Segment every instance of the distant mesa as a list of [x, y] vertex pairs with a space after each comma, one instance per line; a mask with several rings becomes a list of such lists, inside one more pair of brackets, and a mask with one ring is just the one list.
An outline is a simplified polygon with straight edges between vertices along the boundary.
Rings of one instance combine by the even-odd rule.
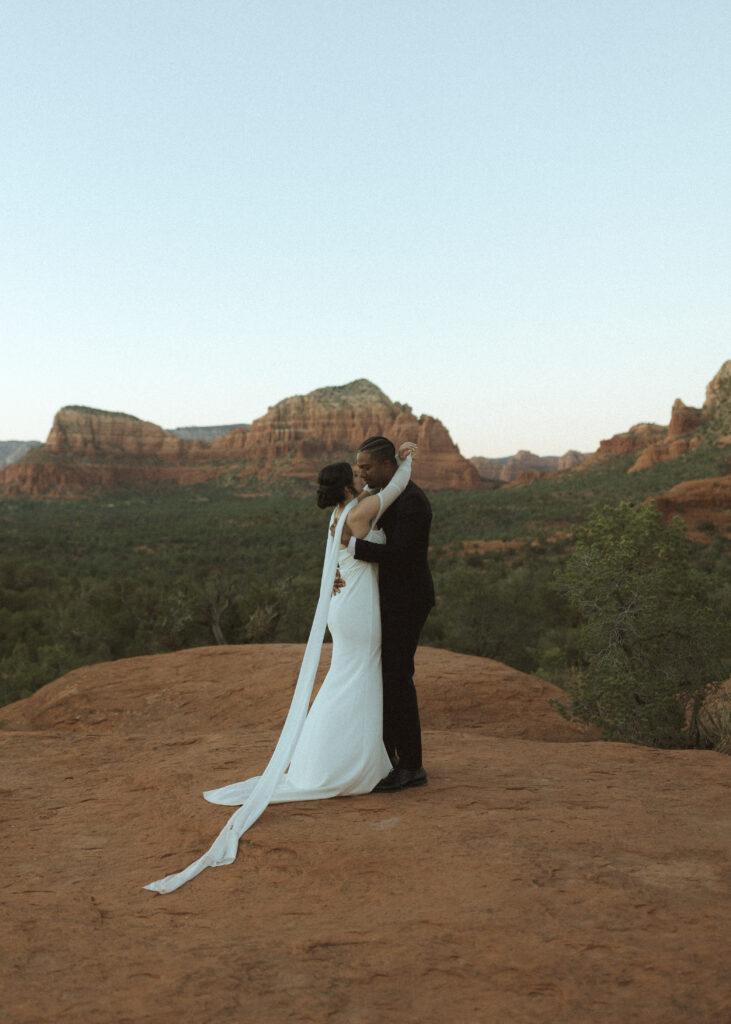
[[587, 457], [581, 465], [585, 469], [621, 456], [634, 452], [639, 453], [666, 436], [666, 428], [652, 423], [641, 423], [633, 426], [626, 432], [617, 434], [608, 439], [601, 441], [598, 450]]
[[[58, 412], [46, 442], [5, 442], [0, 449], [0, 493], [9, 496], [76, 498], [107, 489], [143, 488], [167, 484], [185, 487], [216, 478], [254, 493], [265, 493], [285, 481], [313, 481], [323, 463], [352, 459], [357, 446], [367, 436], [381, 433], [395, 440], [416, 440], [420, 450], [414, 465], [414, 480], [428, 489], [478, 490], [504, 486], [526, 486], [553, 474], [584, 471], [632, 454], [629, 473], [636, 473], [704, 445], [731, 446], [731, 362], [727, 360], [709, 384], [703, 408], [688, 407], [679, 397], [672, 405], [668, 426], [643, 422], [602, 442], [591, 455], [572, 450], [561, 456], [539, 456], [525, 450], [506, 458], [463, 457], [441, 421], [429, 415], [416, 416], [409, 405], [394, 401], [372, 382], [362, 378], [345, 385], [323, 387], [306, 394], [284, 398], [252, 423], [210, 427], [185, 427], [169, 430], [126, 413], [115, 413], [83, 406], [67, 406]], [[719, 490], [714, 488], [709, 521], [715, 521]], [[691, 518], [700, 516], [697, 494]]]
[[[471, 460], [486, 486], [522, 487], [564, 471], [583, 471], [611, 463], [624, 456], [634, 455], [627, 473], [637, 473], [659, 463], [674, 459], [703, 445], [731, 446], [731, 360], [727, 360], [707, 387], [703, 408], [688, 406], [679, 398], [673, 403], [668, 427], [652, 423], [641, 423], [600, 443], [597, 452], [586, 455], [572, 450], [561, 457], [541, 457], [527, 451], [519, 451], [516, 455], [497, 459], [474, 456]], [[653, 500], [667, 520], [678, 514], [685, 520], [691, 538], [700, 542], [710, 542], [714, 531], [731, 540], [731, 473], [720, 477], [682, 482]]]
[[346, 385], [326, 387], [280, 401], [252, 423], [210, 428], [177, 428], [174, 432], [126, 413], [115, 413], [83, 406], [66, 406], [57, 413], [46, 443], [25, 454], [18, 462], [0, 471], [0, 487], [5, 495], [71, 499], [103, 490], [149, 487], [164, 484], [187, 486], [215, 478], [263, 492], [285, 480], [314, 481], [319, 468], [327, 462], [353, 459], [358, 444], [369, 435], [383, 434], [397, 440], [415, 440], [420, 448], [414, 468], [414, 481], [429, 489], [477, 490], [483, 486], [476, 468], [460, 453], [443, 424], [431, 415], [416, 416], [409, 405], [391, 401], [375, 384], [361, 378]]
[[549, 473], [561, 472], [579, 466], [587, 456], [577, 451], [571, 450], [561, 456], [539, 456], [524, 449], [513, 456], [496, 459], [473, 457], [472, 461], [484, 481], [498, 481], [505, 484], [517, 482], [530, 482]]
[[281, 459], [287, 460], [286, 476], [312, 479], [323, 462], [351, 459], [358, 445], [368, 436], [384, 434], [395, 441], [412, 440], [419, 444], [419, 454], [414, 466], [414, 480], [428, 489], [476, 490], [481, 488], [480, 477], [473, 465], [462, 456], [441, 421], [429, 415], [415, 416], [410, 406], [390, 400], [376, 385], [363, 378], [346, 385], [322, 388], [307, 394], [284, 399], [269, 409], [266, 415], [254, 421], [246, 438], [246, 459], [264, 480]]
[[[688, 407], [679, 397], [672, 405], [669, 425], [664, 427], [653, 424], [640, 424], [601, 443], [599, 450], [582, 464], [580, 470], [608, 461], [617, 456], [632, 453], [637, 455], [628, 470], [630, 474], [641, 472], [654, 465], [677, 458], [706, 444], [721, 447], [731, 445], [731, 360], [727, 360], [708, 386], [703, 408]], [[685, 481], [676, 485], [669, 492], [652, 500], [667, 521], [677, 514], [682, 517], [692, 540], [709, 543], [715, 531], [731, 540], [731, 473], [719, 477]]]
[[523, 484], [532, 482], [548, 474], [572, 469], [586, 470], [632, 453], [637, 455], [627, 472], [636, 473], [658, 463], [674, 459], [704, 444], [711, 443], [723, 446], [731, 444], [731, 360], [727, 360], [707, 387], [705, 403], [702, 408], [689, 407], [679, 398], [673, 403], [668, 427], [652, 423], [639, 423], [624, 432], [602, 441], [597, 451], [587, 455], [572, 450], [561, 457], [541, 457], [522, 450], [512, 457], [497, 459], [475, 457], [471, 460], [485, 481], [498, 481], [503, 484]]
[[0, 469], [13, 464], [18, 461], [29, 452], [32, 448], [40, 446], [42, 442], [36, 440], [26, 441], [8, 440], [10, 441], [0, 441]]
[[587, 469], [631, 453], [637, 454], [628, 472], [635, 473], [661, 462], [673, 459], [705, 443], [731, 445], [731, 360], [727, 360], [706, 388], [706, 399], [702, 408], [689, 407], [679, 398], [673, 403], [668, 427], [652, 423], [637, 423], [627, 431], [602, 441], [596, 452], [587, 454], [572, 450], [561, 456], [542, 456], [523, 450], [512, 456], [499, 458], [476, 456], [471, 459], [483, 481], [504, 484], [523, 484], [532, 482], [549, 474], [578, 469]]
[[166, 433], [184, 440], [197, 441], [213, 441], [218, 437], [229, 433], [234, 430], [250, 430], [250, 424], [240, 423], [220, 426], [204, 426], [180, 427], [166, 430]]

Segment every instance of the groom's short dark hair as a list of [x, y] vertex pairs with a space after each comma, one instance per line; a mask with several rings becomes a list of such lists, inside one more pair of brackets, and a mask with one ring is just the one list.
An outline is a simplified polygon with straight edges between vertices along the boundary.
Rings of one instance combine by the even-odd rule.
[[359, 453], [366, 453], [371, 456], [377, 461], [388, 461], [395, 460], [396, 456], [396, 452], [394, 444], [389, 440], [382, 436], [374, 436], [365, 440], [358, 448]]

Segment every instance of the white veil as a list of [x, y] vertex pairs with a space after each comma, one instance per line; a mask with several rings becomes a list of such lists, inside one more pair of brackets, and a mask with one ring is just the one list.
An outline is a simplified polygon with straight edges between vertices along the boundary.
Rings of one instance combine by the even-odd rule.
[[347, 505], [337, 521], [333, 536], [328, 532], [319, 598], [296, 685], [289, 710], [277, 744], [263, 775], [259, 777], [246, 801], [236, 810], [206, 853], [183, 870], [146, 885], [144, 888], [160, 893], [172, 892], [196, 876], [206, 868], [230, 864], [235, 860], [240, 837], [261, 815], [268, 805], [275, 790], [288, 768], [307, 715], [322, 648], [340, 549], [340, 540], [346, 516], [351, 507], [357, 503], [355, 499]]

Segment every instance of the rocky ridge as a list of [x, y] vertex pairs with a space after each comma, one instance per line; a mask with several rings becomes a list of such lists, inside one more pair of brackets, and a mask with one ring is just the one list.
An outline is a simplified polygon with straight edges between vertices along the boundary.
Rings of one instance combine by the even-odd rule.
[[253, 422], [246, 438], [246, 458], [265, 479], [278, 458], [290, 459], [286, 475], [312, 479], [323, 462], [351, 458], [358, 445], [368, 436], [384, 435], [396, 440], [415, 440], [419, 446], [419, 454], [414, 466], [414, 481], [430, 489], [476, 490], [480, 488], [480, 478], [472, 464], [462, 456], [441, 421], [429, 415], [415, 416], [410, 406], [392, 401], [375, 385], [363, 378], [344, 386], [319, 389], [307, 395], [285, 399], [269, 409], [266, 415]]
[[687, 406], [679, 397], [673, 404], [668, 427], [645, 423], [633, 426], [629, 431], [615, 435], [610, 439], [602, 441], [598, 450], [582, 462], [581, 468], [588, 468], [615, 456], [636, 452], [638, 456], [628, 471], [634, 473], [660, 462], [676, 458], [704, 443], [731, 444], [731, 360], [727, 360], [706, 388], [706, 399], [702, 408]]
[[[247, 427], [179, 428], [175, 433], [131, 416], [69, 406], [58, 413], [46, 444], [27, 453], [21, 460], [0, 472], [0, 492], [10, 496], [75, 497], [106, 488], [143, 487], [165, 482], [185, 486], [218, 477], [264, 492], [284, 479], [312, 480], [323, 462], [350, 458], [362, 438], [376, 433], [417, 440], [421, 449], [413, 478], [427, 488], [473, 490], [496, 485], [522, 486], [557, 472], [587, 469], [628, 453], [637, 454], [628, 472], [635, 473], [657, 463], [673, 459], [703, 444], [731, 445], [731, 360], [726, 361], [707, 387], [705, 405], [699, 409], [674, 401], [668, 427], [643, 422], [602, 442], [596, 452], [588, 456], [571, 450], [561, 457], [541, 457], [524, 450], [507, 459], [463, 458], [442, 422], [430, 416], [415, 416], [410, 406], [390, 400], [377, 386], [363, 379], [282, 400]], [[215, 431], [215, 437], [202, 437], [206, 430]]]
[[486, 481], [499, 481], [503, 483], [511, 483], [524, 478], [526, 473], [531, 474], [531, 479], [537, 479], [546, 474], [565, 471], [579, 466], [587, 456], [575, 450], [570, 450], [562, 456], [540, 456], [525, 450], [521, 450], [513, 456], [499, 459], [492, 459], [476, 456], [471, 459], [482, 479]]
[[219, 1024], [300, 1024], [304, 1021], [373, 1024], [398, 1017], [411, 1024], [498, 1021], [508, 1024], [689, 1024], [722, 1024], [731, 1014], [727, 953], [731, 939], [728, 851], [731, 829], [728, 758], [714, 752], [657, 750], [599, 741], [561, 718], [547, 702], [561, 693], [548, 683], [485, 659], [422, 648], [416, 656], [429, 785], [409, 792], [272, 806], [243, 838], [234, 865], [207, 871], [174, 894], [158, 897], [142, 885], [191, 861], [206, 848], [231, 812], [203, 801], [202, 790], [260, 773], [276, 741], [303, 651], [298, 645], [201, 648], [81, 668], [0, 712], [0, 738], [6, 769], [3, 780], [3, 1012], [14, 1024], [215, 1021]]
[[[674, 401], [668, 427], [650, 423], [641, 423], [602, 442], [595, 453], [585, 456], [569, 452], [565, 459], [577, 455], [573, 465], [554, 466], [529, 452], [520, 452], [511, 459], [491, 460], [476, 458], [472, 460], [485, 480], [496, 479], [508, 487], [524, 486], [565, 469], [583, 471], [628, 454], [635, 456], [627, 472], [638, 473], [656, 464], [677, 458], [703, 445], [731, 446], [731, 360], [727, 360], [706, 388], [706, 398], [702, 408], [688, 406], [679, 398]], [[678, 514], [683, 518], [693, 539], [700, 542], [709, 542], [715, 530], [731, 540], [731, 473], [720, 477], [687, 481], [677, 485], [666, 494], [653, 499], [667, 519]]]
[[638, 454], [628, 472], [635, 473], [657, 463], [673, 459], [705, 443], [731, 444], [731, 360], [727, 360], [706, 388], [706, 400], [702, 408], [689, 407], [679, 398], [674, 401], [668, 427], [652, 423], [640, 423], [601, 442], [596, 452], [584, 454], [571, 450], [561, 457], [548, 456], [542, 457], [523, 450], [508, 458], [492, 459], [476, 455], [471, 460], [484, 480], [512, 484], [530, 483], [548, 474], [576, 469], [588, 469], [617, 457], [632, 453]]
[[239, 429], [248, 430], [251, 424], [238, 423], [240, 424], [234, 424], [214, 426], [201, 426], [180, 427], [166, 430], [166, 433], [188, 441], [213, 441], [218, 437]]
[[251, 424], [220, 433], [211, 440], [192, 440], [172, 434], [155, 424], [127, 414], [72, 406], [59, 410], [46, 443], [0, 474], [0, 486], [7, 496], [76, 497], [99, 490], [172, 483], [185, 486], [224, 476], [234, 482], [265, 490], [284, 479], [314, 480], [320, 467], [328, 461], [351, 459], [359, 443], [370, 434], [382, 434], [400, 440], [416, 440], [420, 449], [414, 472], [415, 481], [430, 489], [476, 490], [482, 485], [476, 469], [460, 453], [442, 422], [428, 415], [416, 417], [409, 406], [393, 402], [371, 382], [362, 379], [343, 386], [326, 388], [280, 401]]
[[0, 469], [1, 469], [18, 461], [34, 447], [40, 446], [41, 441], [24, 441], [10, 440], [8, 441], [0, 441]]
[[[731, 445], [731, 360], [727, 360], [706, 388], [706, 398], [702, 408], [687, 406], [679, 397], [673, 404], [668, 428], [652, 424], [641, 424], [600, 444], [600, 449], [581, 464], [579, 471], [606, 461], [614, 456], [632, 453], [637, 455], [627, 472], [638, 473], [656, 464], [674, 459], [705, 444], [720, 447]], [[665, 494], [652, 499], [666, 520], [678, 515], [682, 517], [688, 528], [690, 537], [697, 542], [710, 542], [715, 531], [731, 540], [731, 473], [718, 477], [685, 481], [676, 485]]]

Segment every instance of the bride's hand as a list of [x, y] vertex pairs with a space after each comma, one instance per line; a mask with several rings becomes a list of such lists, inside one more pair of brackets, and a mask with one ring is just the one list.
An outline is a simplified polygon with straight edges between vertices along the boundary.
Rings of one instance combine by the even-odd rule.
[[403, 462], [409, 455], [414, 456], [418, 447], [417, 443], [406, 441], [399, 446], [398, 453], [399, 457]]

